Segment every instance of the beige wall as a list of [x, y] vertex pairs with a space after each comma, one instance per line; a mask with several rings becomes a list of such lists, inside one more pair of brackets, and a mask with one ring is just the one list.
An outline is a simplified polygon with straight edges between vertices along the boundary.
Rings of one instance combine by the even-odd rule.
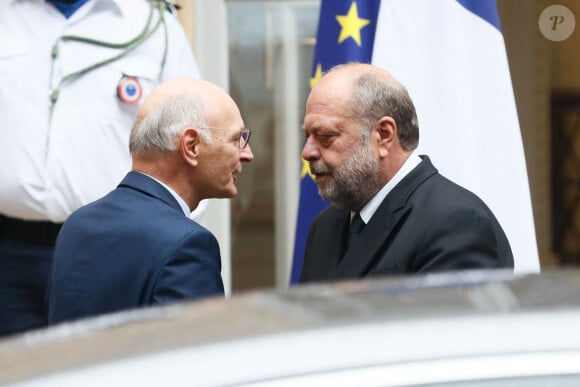
[[[543, 10], [555, 2], [548, 0], [518, 1], [507, 0], [497, 0], [510, 65], [526, 155], [539, 251], [543, 268], [548, 268], [559, 264], [559, 260], [552, 250], [552, 230], [551, 147], [550, 99], [553, 92], [570, 91], [580, 92], [580, 29], [579, 24], [570, 38], [561, 42], [554, 42], [547, 39], [541, 34], [538, 25], [539, 16]], [[561, 0], [556, 3], [569, 7], [576, 17], [576, 23], [580, 23], [580, 2], [573, 0]]]
[[193, 50], [195, 50], [194, 39], [194, 26], [195, 21], [194, 14], [195, 0], [177, 0], [173, 2], [178, 5], [180, 8], [178, 15], [179, 20], [183, 27]]

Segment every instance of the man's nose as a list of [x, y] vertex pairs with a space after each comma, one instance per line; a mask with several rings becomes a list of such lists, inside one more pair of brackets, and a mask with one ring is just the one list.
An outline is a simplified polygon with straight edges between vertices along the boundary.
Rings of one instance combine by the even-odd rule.
[[306, 160], [310, 161], [319, 159], [320, 155], [319, 149], [311, 138], [312, 137], [310, 137], [306, 139], [302, 152], [302, 157]]
[[240, 160], [243, 162], [251, 162], [254, 158], [254, 156], [250, 145], [248, 144], [245, 148], [241, 150], [240, 155]]

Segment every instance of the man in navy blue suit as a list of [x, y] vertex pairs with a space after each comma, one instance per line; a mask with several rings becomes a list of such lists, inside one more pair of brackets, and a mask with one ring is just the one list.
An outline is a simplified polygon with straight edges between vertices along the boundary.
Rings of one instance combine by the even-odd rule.
[[155, 88], [140, 108], [130, 135], [130, 149], [133, 167], [117, 188], [102, 198], [77, 210], [67, 219], [57, 239], [51, 276], [47, 290], [48, 318], [50, 324], [142, 306], [223, 294], [220, 253], [217, 240], [209, 231], [188, 217], [202, 199], [234, 197], [237, 193], [235, 182], [244, 162], [253, 161], [253, 154], [248, 144], [250, 133], [245, 127], [239, 110], [232, 98], [220, 88], [206, 81], [190, 79], [172, 79]]

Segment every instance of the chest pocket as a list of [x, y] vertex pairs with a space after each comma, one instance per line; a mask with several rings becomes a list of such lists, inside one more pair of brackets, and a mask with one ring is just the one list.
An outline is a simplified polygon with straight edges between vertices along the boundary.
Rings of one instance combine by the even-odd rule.
[[12, 38], [0, 41], [0, 78], [10, 79], [15, 76], [21, 76], [25, 74], [26, 70], [26, 58], [28, 57], [30, 49], [28, 43], [24, 40]]
[[28, 46], [24, 40], [11, 38], [13, 39], [8, 39], [0, 42], [0, 60], [2, 60], [24, 55], [28, 52]]

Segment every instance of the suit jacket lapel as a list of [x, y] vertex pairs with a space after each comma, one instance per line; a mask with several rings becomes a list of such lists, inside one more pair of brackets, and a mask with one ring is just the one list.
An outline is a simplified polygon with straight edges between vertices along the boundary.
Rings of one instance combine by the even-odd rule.
[[378, 251], [386, 242], [397, 225], [411, 209], [407, 204], [408, 199], [412, 194], [424, 181], [437, 172], [427, 156], [421, 156], [423, 161], [395, 186], [392, 191], [388, 194], [361, 233], [359, 237], [348, 250], [337, 267], [333, 277], [342, 278], [363, 277], [372, 268], [373, 260], [377, 258]]
[[315, 222], [319, 228], [316, 232], [316, 240], [311, 241], [311, 249], [307, 254], [311, 256], [313, 263], [310, 268], [314, 277], [326, 277], [336, 269], [344, 254], [344, 244], [349, 225], [350, 213], [332, 205], [326, 209], [323, 215], [325, 217], [323, 221], [319, 223]]
[[152, 178], [139, 172], [130, 171], [121, 182], [118, 187], [125, 187], [137, 190], [147, 195], [158, 199], [182, 213], [183, 213], [180, 205], [168, 190]]
[[342, 278], [363, 277], [369, 270], [375, 257], [377, 252], [389, 237], [391, 233], [406, 212], [404, 206], [397, 206], [393, 198], [389, 194], [365, 227], [359, 236], [348, 250], [340, 262], [333, 277], [336, 278]]

